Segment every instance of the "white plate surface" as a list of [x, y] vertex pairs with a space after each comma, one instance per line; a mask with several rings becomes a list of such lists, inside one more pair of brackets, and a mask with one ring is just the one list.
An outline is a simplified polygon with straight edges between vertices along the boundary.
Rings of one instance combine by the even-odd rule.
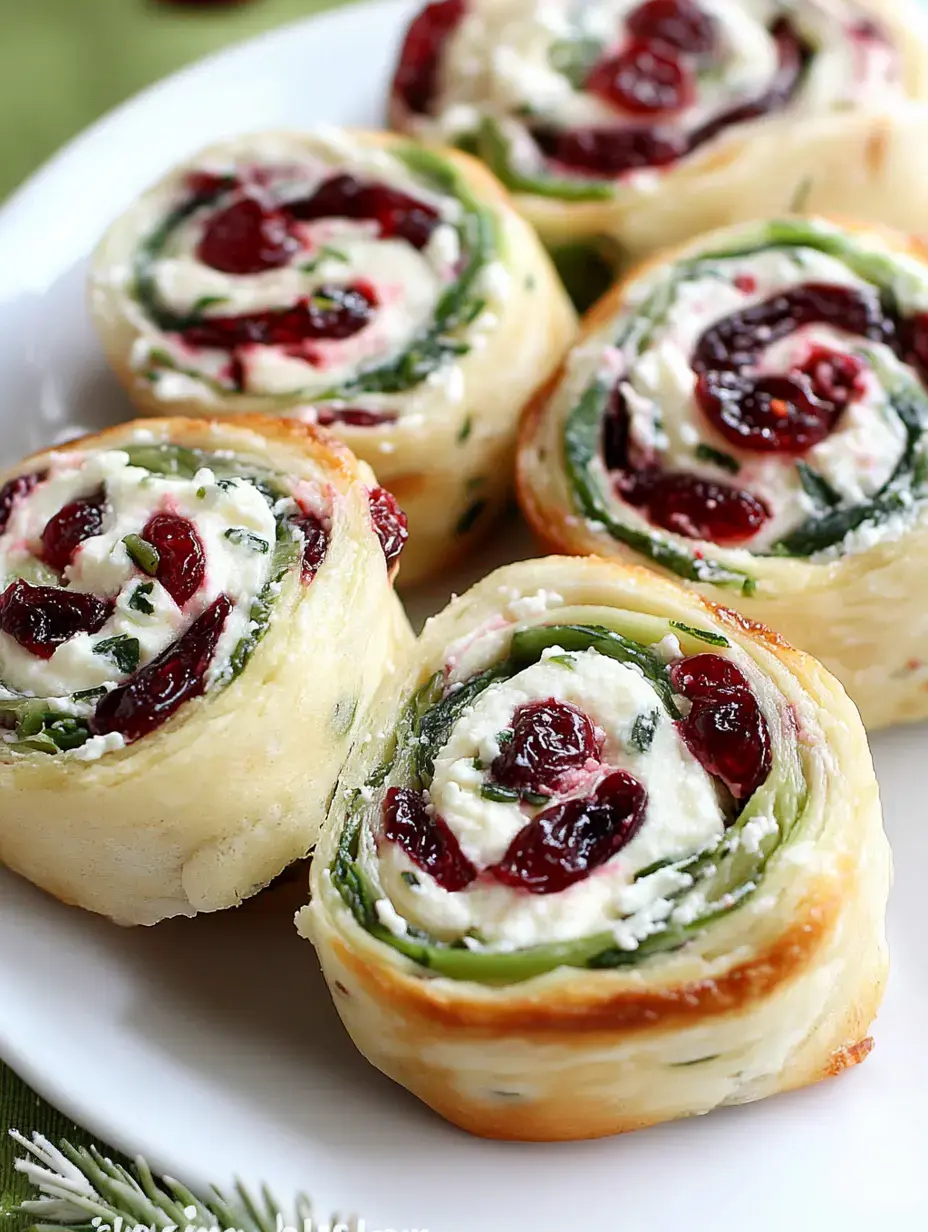
[[[266, 1180], [283, 1197], [302, 1187], [313, 1194], [320, 1214], [355, 1211], [374, 1228], [416, 1228], [439, 1232], [670, 1232], [744, 1228], [757, 1232], [826, 1232], [927, 1226], [922, 1125], [928, 1093], [924, 1038], [928, 1017], [924, 874], [928, 861], [928, 731], [917, 728], [880, 735], [874, 745], [898, 874], [889, 920], [895, 965], [871, 1060], [838, 1081], [760, 1104], [597, 1143], [541, 1146], [482, 1142], [450, 1128], [362, 1061], [342, 1031], [310, 948], [291, 929], [304, 878], [280, 886], [234, 913], [129, 932], [65, 907], [0, 871], [0, 1052], [34, 1087], [96, 1135], [192, 1183]], [[90, 428], [128, 417], [130, 408], [104, 366], [82, 303], [87, 253], [110, 219], [169, 164], [206, 141], [249, 129], [331, 122], [378, 125], [384, 86], [408, 5], [391, 0], [340, 11], [286, 28], [214, 57], [154, 88], [101, 122], [58, 156], [0, 212], [0, 461], [7, 463], [79, 426]], [[453, 583], [459, 590], [488, 566], [528, 550], [524, 531], [515, 527]], [[452, 583], [417, 603], [420, 611], [442, 603]]]

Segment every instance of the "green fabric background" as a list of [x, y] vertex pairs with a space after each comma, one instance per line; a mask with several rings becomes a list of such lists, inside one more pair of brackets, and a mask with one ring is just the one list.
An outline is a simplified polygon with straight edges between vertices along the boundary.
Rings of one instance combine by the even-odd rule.
[[[185, 64], [232, 42], [334, 5], [342, 0], [245, 0], [239, 3], [181, 4], [158, 0], [0, 0], [0, 200], [8, 194], [63, 143], [125, 98]], [[25, 1193], [12, 1168], [16, 1149], [5, 1131], [12, 1126], [27, 1134], [35, 1128], [54, 1141], [64, 1135], [77, 1145], [89, 1142], [87, 1136], [43, 1101], [0, 1062], [0, 1226], [5, 1232], [20, 1225], [6, 1214]]]

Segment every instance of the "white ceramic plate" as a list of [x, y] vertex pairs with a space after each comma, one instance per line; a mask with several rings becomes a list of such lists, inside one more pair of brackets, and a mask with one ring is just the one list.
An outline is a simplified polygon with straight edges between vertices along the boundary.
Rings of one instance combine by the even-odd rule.
[[[928, 1005], [923, 874], [928, 865], [928, 731], [911, 728], [877, 737], [876, 755], [898, 873], [891, 911], [894, 970], [872, 1059], [840, 1080], [761, 1104], [598, 1143], [542, 1146], [481, 1142], [447, 1126], [363, 1062], [341, 1030], [310, 947], [291, 928], [306, 878], [279, 886], [237, 912], [128, 932], [63, 906], [0, 871], [0, 1052], [38, 1091], [105, 1140], [191, 1183], [267, 1180], [283, 1199], [300, 1187], [313, 1193], [319, 1213], [358, 1212], [371, 1228], [416, 1228], [439, 1232], [669, 1232], [743, 1228], [764, 1232], [925, 1227], [922, 1126], [928, 1091], [924, 1044]], [[67, 433], [127, 418], [131, 410], [102, 362], [83, 304], [86, 255], [110, 219], [170, 163], [208, 140], [248, 129], [329, 121], [375, 125], [407, 5], [391, 0], [341, 11], [286, 28], [212, 58], [156, 87], [101, 122], [50, 163], [0, 212], [0, 460], [8, 462]], [[452, 584], [459, 590], [501, 557], [528, 553], [526, 534], [517, 526]], [[417, 598], [419, 613], [444, 602], [449, 586]]]

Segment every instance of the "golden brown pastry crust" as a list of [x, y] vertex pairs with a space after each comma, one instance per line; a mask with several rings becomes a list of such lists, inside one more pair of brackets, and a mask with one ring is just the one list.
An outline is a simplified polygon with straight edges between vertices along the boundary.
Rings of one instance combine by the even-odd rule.
[[[388, 727], [402, 699], [443, 661], [444, 649], [500, 611], [500, 594], [528, 596], [542, 588], [563, 598], [542, 620], [556, 624], [559, 612], [616, 605], [720, 632], [749, 653], [798, 716], [811, 811], [807, 830], [770, 860], [756, 895], [697, 934], [682, 947], [612, 971], [562, 967], [516, 984], [479, 984], [431, 973], [367, 933], [342, 901], [327, 872], [339, 836], [341, 800], [336, 802], [311, 874], [312, 902], [298, 917], [298, 929], [315, 944], [340, 1014], [355, 1043], [370, 1061], [455, 1124], [487, 1137], [546, 1140], [603, 1136], [806, 1085], [855, 1064], [870, 1050], [869, 1028], [881, 998], [887, 970], [883, 925], [890, 860], [882, 829], [877, 788], [862, 726], [840, 685], [815, 661], [762, 628], [644, 570], [600, 560], [555, 557], [500, 569], [432, 621], [421, 639], [419, 670], [375, 703], [370, 729]], [[364, 780], [378, 760], [356, 749], [343, 777], [343, 791]]]
[[385, 671], [400, 663], [412, 640], [408, 625], [392, 589], [367, 504], [373, 473], [329, 434], [297, 422], [245, 415], [234, 425], [179, 418], [131, 422], [37, 455], [0, 476], [0, 482], [40, 463], [49, 453], [118, 448], [143, 432], [145, 439], [207, 449], [225, 448], [290, 474], [326, 485], [337, 495], [328, 555], [310, 587], [291, 573], [285, 581], [267, 633], [238, 679], [187, 703], [160, 728], [133, 744], [92, 761], [39, 754], [24, 757], [0, 754], [0, 861], [65, 902], [107, 915], [123, 924], [151, 924], [167, 917], [228, 908], [260, 889], [314, 845], [331, 790], [367, 701]]

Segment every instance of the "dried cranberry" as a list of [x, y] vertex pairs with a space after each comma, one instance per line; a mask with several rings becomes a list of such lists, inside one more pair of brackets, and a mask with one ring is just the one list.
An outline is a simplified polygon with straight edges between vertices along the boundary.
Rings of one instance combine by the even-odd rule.
[[647, 489], [647, 513], [651, 522], [674, 533], [691, 538], [707, 540], [720, 545], [741, 543], [755, 535], [770, 517], [770, 512], [763, 502], [746, 490], [683, 472], [666, 472], [654, 478]]
[[853, 335], [896, 345], [896, 323], [885, 314], [876, 292], [822, 284], [803, 284], [717, 321], [698, 338], [692, 362], [698, 377], [695, 398], [712, 424], [729, 440], [748, 451], [800, 454], [826, 438], [836, 425], [841, 411], [859, 386], [860, 366], [857, 361], [830, 351], [813, 351], [810, 365], [789, 376], [763, 376], [744, 371], [756, 365], [764, 349], [806, 325], [824, 323]]
[[197, 259], [212, 268], [231, 275], [250, 275], [282, 267], [288, 263], [299, 245], [288, 233], [286, 217], [279, 211], [267, 209], [253, 198], [243, 198], [234, 202], [213, 216], [208, 222], [197, 247]]
[[727, 484], [678, 471], [661, 472], [654, 457], [646, 457], [633, 447], [630, 436], [628, 412], [620, 387], [613, 390], [603, 424], [603, 455], [605, 466], [611, 473], [616, 491], [626, 502], [641, 509], [652, 523], [677, 534], [721, 544], [739, 543], [751, 538], [771, 516], [764, 503], [747, 491]]
[[489, 870], [496, 879], [508, 885], [536, 894], [557, 893], [582, 879], [611, 858], [635, 836], [644, 819], [647, 797], [645, 787], [629, 773], [620, 770], [612, 773], [601, 782], [592, 798], [567, 800], [540, 813], [517, 834], [500, 862]]
[[583, 128], [564, 131], [540, 128], [532, 130], [532, 135], [542, 152], [556, 163], [595, 176], [616, 177], [640, 168], [668, 166], [683, 157], [688, 150], [685, 138], [671, 130], [645, 126], [610, 128]]
[[227, 596], [221, 594], [187, 630], [178, 641], [141, 669], [130, 679], [107, 694], [100, 702], [90, 724], [95, 736], [118, 732], [130, 744], [163, 725], [186, 701], [203, 694], [206, 675], [233, 604]]
[[112, 613], [114, 604], [87, 593], [52, 587], [36, 587], [20, 580], [12, 583], [0, 597], [0, 628], [26, 650], [40, 659], [50, 659], [58, 647], [80, 632], [94, 633], [100, 630]]
[[903, 357], [917, 372], [923, 384], [928, 385], [928, 313], [921, 313], [905, 321], [902, 325], [900, 343]]
[[423, 249], [440, 220], [437, 210], [409, 195], [381, 184], [366, 184], [347, 174], [340, 174], [325, 181], [311, 197], [288, 203], [287, 212], [299, 222], [338, 217], [377, 222], [381, 238], [397, 238], [405, 240], [417, 249]]
[[340, 408], [322, 407], [317, 410], [316, 421], [321, 426], [329, 426], [336, 423], [356, 427], [375, 427], [396, 422], [398, 415], [396, 411], [390, 410], [367, 410], [359, 408]]
[[716, 42], [717, 30], [715, 20], [691, 0], [647, 0], [626, 17], [626, 28], [636, 39], [661, 42], [682, 52], [700, 55], [712, 51]]
[[189, 346], [229, 350], [248, 345], [294, 347], [307, 340], [340, 340], [355, 335], [368, 324], [377, 304], [376, 294], [370, 286], [358, 284], [354, 286], [321, 286], [309, 298], [301, 299], [292, 307], [237, 316], [211, 317], [184, 331], [183, 338]]
[[457, 838], [440, 816], [429, 814], [422, 794], [408, 789], [392, 787], [388, 790], [383, 809], [384, 835], [386, 839], [397, 844], [419, 868], [434, 878], [442, 888], [450, 892], [459, 891], [471, 883], [477, 876], [477, 871], [461, 850]]
[[815, 397], [838, 408], [844, 408], [852, 401], [862, 396], [866, 390], [862, 379], [864, 364], [855, 355], [836, 351], [824, 346], [815, 346], [798, 371], [809, 378], [810, 387]]
[[142, 532], [142, 538], [158, 550], [159, 560], [156, 577], [172, 597], [180, 609], [196, 594], [204, 582], [206, 571], [206, 558], [204, 548], [194, 525], [186, 518], [171, 514], [156, 514], [149, 521]]
[[328, 534], [322, 522], [313, 514], [305, 513], [290, 518], [290, 524], [302, 534], [304, 543], [301, 559], [302, 563], [302, 579], [305, 585], [312, 581], [325, 558], [328, 546]]
[[739, 803], [746, 801], [766, 779], [771, 770], [772, 758], [768, 725], [744, 675], [733, 663], [713, 654], [701, 654], [671, 666], [670, 679], [675, 690], [691, 701], [690, 712], [678, 725], [687, 747], [709, 774], [720, 779]]
[[377, 487], [370, 491], [370, 508], [373, 525], [381, 543], [388, 570], [399, 557], [408, 539], [407, 518], [390, 492], [382, 487]]
[[778, 67], [773, 81], [765, 94], [716, 115], [688, 135], [675, 131], [669, 126], [632, 125], [615, 128], [582, 128], [560, 131], [540, 127], [530, 131], [542, 153], [556, 163], [591, 176], [615, 178], [639, 168], [668, 166], [697, 149], [728, 128], [783, 108], [793, 96], [812, 53], [787, 20], [781, 20], [770, 29], [778, 50]]
[[77, 548], [87, 539], [98, 535], [102, 532], [105, 515], [105, 491], [101, 488], [91, 495], [76, 500], [65, 506], [48, 521], [42, 533], [42, 556], [46, 563], [61, 572], [68, 567]]
[[406, 33], [392, 87], [392, 94], [403, 102], [410, 111], [425, 114], [437, 90], [441, 54], [444, 44], [463, 18], [465, 11], [465, 0], [437, 0], [427, 5], [414, 19]]
[[772, 452], [799, 455], [827, 438], [837, 423], [837, 408], [814, 397], [807, 382], [784, 376], [757, 377], [735, 373], [708, 372], [699, 376], [696, 387], [696, 400], [711, 423], [725, 438], [743, 449], [755, 452]]
[[47, 471], [42, 471], [13, 478], [0, 487], [0, 536], [4, 533], [16, 503], [34, 490], [47, 476]]
[[593, 69], [586, 82], [585, 88], [621, 110], [636, 115], [652, 115], [680, 111], [692, 102], [695, 93], [694, 78], [672, 49], [657, 43], [633, 41], [617, 54], [599, 62]]
[[590, 759], [598, 757], [595, 729], [589, 718], [574, 705], [552, 699], [519, 705], [513, 716], [512, 735], [492, 764], [491, 772], [495, 781], [505, 786], [534, 791], [553, 791], [566, 771], [583, 767]]

